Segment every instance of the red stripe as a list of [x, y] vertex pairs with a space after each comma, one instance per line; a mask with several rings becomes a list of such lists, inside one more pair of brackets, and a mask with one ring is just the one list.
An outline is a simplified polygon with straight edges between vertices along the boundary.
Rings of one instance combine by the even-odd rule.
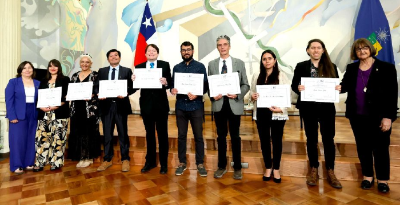
[[145, 38], [139, 31], [138, 38], [136, 48], [135, 54], [134, 65], [135, 66], [142, 63], [146, 62], [147, 60], [145, 56], [145, 49], [147, 45], [147, 43]]

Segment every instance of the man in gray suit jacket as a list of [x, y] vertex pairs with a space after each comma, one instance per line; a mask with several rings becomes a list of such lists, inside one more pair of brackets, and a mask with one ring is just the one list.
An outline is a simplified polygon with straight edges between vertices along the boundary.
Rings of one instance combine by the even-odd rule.
[[243, 61], [232, 57], [229, 55], [230, 45], [230, 38], [225, 35], [217, 37], [217, 48], [220, 54], [220, 57], [208, 63], [208, 76], [229, 73], [238, 72], [241, 92], [240, 94], [230, 94], [222, 93], [214, 97], [210, 97], [212, 104], [212, 110], [214, 113], [218, 138], [217, 137], [218, 145], [218, 169], [214, 174], [214, 178], [221, 178], [226, 172], [227, 161], [226, 152], [227, 151], [226, 138], [228, 131], [228, 121], [229, 123], [229, 130], [231, 138], [232, 154], [234, 165], [234, 172], [233, 179], [242, 179], [241, 164], [241, 139], [239, 135], [240, 120], [244, 110], [244, 97], [249, 90], [250, 86], [249, 86], [244, 63]]

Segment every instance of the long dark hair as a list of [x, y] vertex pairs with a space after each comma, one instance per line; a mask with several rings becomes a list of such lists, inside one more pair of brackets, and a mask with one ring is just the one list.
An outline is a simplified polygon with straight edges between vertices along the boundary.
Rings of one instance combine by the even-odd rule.
[[52, 77], [50, 71], [49, 73], [49, 69], [52, 65], [58, 68], [56, 81], [57, 81], [62, 78], [64, 77], [64, 75], [62, 71], [62, 67], [61, 64], [58, 60], [54, 59], [52, 59], [48, 64], [46, 78], [45, 77], [46, 81], [52, 80], [51, 79]]
[[27, 64], [28, 64], [32, 67], [33, 71], [32, 76], [30, 77], [34, 78], [36, 73], [35, 70], [34, 66], [33, 65], [30, 61], [24, 61], [18, 66], [17, 70], [17, 74], [16, 76], [17, 78], [22, 76], [21, 74], [23, 70], [26, 65]]
[[[276, 60], [276, 55], [270, 50], [266, 50], [261, 54], [260, 65], [260, 72], [259, 76], [257, 80], [257, 85], [274, 84], [279, 84], [279, 70], [278, 63], [276, 62], [273, 67], [272, 73], [267, 77], [267, 74], [266, 69], [263, 64], [262, 61], [263, 56], [267, 53], [271, 54], [274, 59]], [[264, 79], [268, 78], [267, 79], [267, 80]]]
[[320, 62], [318, 66], [318, 76], [320, 77], [333, 78], [337, 78], [335, 70], [332, 62], [327, 51], [324, 43], [319, 39], [313, 39], [308, 42], [308, 44], [306, 50], [308, 50], [311, 44], [314, 42], [320, 43], [324, 51], [322, 55], [321, 56]]

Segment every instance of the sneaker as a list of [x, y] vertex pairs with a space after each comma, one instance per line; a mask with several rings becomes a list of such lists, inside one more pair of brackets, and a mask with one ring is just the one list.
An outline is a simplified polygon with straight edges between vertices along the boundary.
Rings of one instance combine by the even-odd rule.
[[241, 180], [242, 178], [242, 174], [241, 170], [235, 170], [233, 176], [234, 179]]
[[307, 178], [306, 183], [311, 186], [313, 186], [317, 185], [319, 177], [318, 173], [318, 169], [314, 167], [311, 167], [311, 169], [308, 174], [306, 178]]
[[338, 179], [336, 177], [334, 173], [333, 169], [329, 169], [328, 171], [327, 180], [330, 185], [335, 188], [340, 189], [342, 188], [342, 186]]
[[80, 160], [78, 164], [76, 166], [77, 168], [81, 167], [84, 162], [84, 160]]
[[207, 176], [207, 172], [203, 164], [199, 164], [197, 167], [198, 172], [201, 177], [206, 177]]
[[216, 170], [214, 174], [214, 178], [222, 178], [222, 177], [227, 171], [227, 170], [222, 168], [218, 168], [218, 170]]
[[83, 168], [90, 166], [92, 163], [93, 165], [93, 160], [91, 159], [87, 159], [85, 160], [84, 160], [82, 164], [81, 163], [80, 167]]
[[183, 173], [187, 168], [186, 169], [186, 164], [184, 163], [180, 163], [175, 172], [175, 175], [178, 176], [182, 175]]
[[104, 171], [105, 170], [112, 165], [112, 161], [107, 162], [109, 161], [103, 161], [103, 163], [98, 167], [97, 171]]
[[130, 161], [128, 160], [123, 160], [122, 163], [122, 172], [128, 172], [130, 169]]

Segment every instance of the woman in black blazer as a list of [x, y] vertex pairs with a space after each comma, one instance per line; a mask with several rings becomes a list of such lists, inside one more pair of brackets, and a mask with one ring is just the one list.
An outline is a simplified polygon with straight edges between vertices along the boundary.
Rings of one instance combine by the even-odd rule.
[[58, 87], [62, 87], [61, 106], [51, 106], [39, 109], [38, 118], [38, 125], [36, 133], [36, 160], [34, 170], [34, 172], [42, 171], [44, 166], [48, 163], [51, 165], [51, 170], [55, 170], [61, 168], [64, 163], [64, 155], [69, 117], [69, 105], [66, 101], [66, 98], [68, 86], [70, 80], [69, 77], [63, 75], [61, 64], [58, 60], [54, 59], [49, 62], [46, 77], [41, 83], [39, 89], [45, 89]]
[[376, 50], [367, 39], [362, 38], [355, 41], [351, 49], [351, 59], [360, 61], [348, 65], [341, 84], [341, 93], [348, 92], [346, 103], [346, 117], [349, 118], [356, 142], [358, 155], [361, 164], [363, 179], [361, 186], [362, 189], [370, 189], [374, 181], [374, 175], [373, 164], [375, 166], [376, 177], [378, 181], [378, 191], [385, 193], [390, 190], [387, 182], [390, 177], [390, 162], [389, 151], [391, 128], [393, 122], [397, 117], [397, 111], [398, 89], [396, 69], [394, 65], [375, 58]]

